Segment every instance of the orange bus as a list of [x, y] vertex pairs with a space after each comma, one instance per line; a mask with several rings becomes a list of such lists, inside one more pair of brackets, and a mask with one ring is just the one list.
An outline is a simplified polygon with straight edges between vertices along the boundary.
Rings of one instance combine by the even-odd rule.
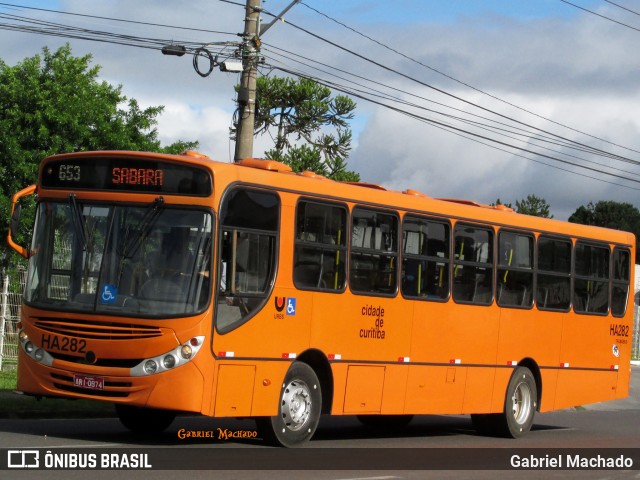
[[[283, 446], [294, 446], [312, 438], [321, 414], [356, 415], [365, 423], [406, 423], [414, 414], [470, 414], [478, 430], [518, 438], [530, 429], [535, 413], [626, 397], [629, 388], [633, 306], [629, 288], [636, 254], [633, 234], [518, 214], [500, 205], [493, 207], [462, 200], [434, 199], [415, 191], [394, 192], [375, 185], [339, 183], [308, 172], [296, 174], [280, 162], [246, 159], [237, 164], [218, 163], [196, 152], [173, 155], [102, 150], [52, 156], [42, 161], [37, 184], [15, 194], [8, 243], [30, 260], [20, 328], [19, 390], [37, 397], [89, 398], [112, 402], [123, 424], [133, 431], [166, 430], [177, 412], [194, 412], [213, 417], [256, 417], [264, 436]], [[31, 247], [18, 246], [10, 235], [19, 225], [19, 198], [36, 192], [38, 205]]]

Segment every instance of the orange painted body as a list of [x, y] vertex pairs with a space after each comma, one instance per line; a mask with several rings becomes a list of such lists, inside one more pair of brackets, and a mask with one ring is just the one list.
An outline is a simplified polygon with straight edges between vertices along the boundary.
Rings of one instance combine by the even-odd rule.
[[[214, 214], [213, 266], [208, 274], [213, 279], [207, 308], [195, 315], [165, 319], [55, 311], [55, 307], [44, 309], [26, 303], [22, 310], [22, 329], [38, 347], [53, 330], [50, 324], [69, 323], [69, 328], [57, 328], [58, 346], [79, 324], [95, 326], [102, 334], [86, 336], [87, 348], [99, 358], [114, 360], [112, 367], [84, 363], [72, 352], [57, 356], [50, 366], [37, 363], [21, 347], [18, 388], [31, 395], [84, 398], [201, 413], [212, 416], [269, 416], [277, 414], [279, 391], [288, 368], [295, 360], [308, 362], [319, 374], [323, 391], [323, 412], [335, 414], [458, 414], [502, 412], [509, 379], [516, 365], [528, 365], [538, 380], [539, 410], [545, 411], [625, 397], [628, 393], [633, 316], [632, 294], [627, 294], [624, 315], [588, 314], [540, 310], [536, 303], [526, 308], [500, 307], [496, 300], [496, 261], [494, 257], [493, 296], [488, 305], [460, 304], [449, 294], [442, 302], [404, 297], [399, 287], [390, 293], [371, 295], [352, 292], [350, 282], [334, 291], [297, 288], [293, 279], [297, 211], [301, 200], [339, 204], [351, 214], [356, 206], [397, 215], [399, 226], [409, 213], [443, 221], [453, 230], [458, 222], [489, 228], [496, 243], [501, 229], [527, 233], [537, 239], [541, 234], [603, 244], [610, 248], [623, 248], [635, 259], [635, 240], [632, 234], [522, 215], [501, 209], [434, 199], [413, 192], [401, 193], [331, 181], [318, 176], [293, 174], [276, 162], [253, 162], [251, 166], [217, 163], [206, 158], [126, 152], [90, 152], [51, 158], [55, 159], [105, 156], [134, 158], [141, 161], [160, 159], [204, 168], [212, 174], [213, 188], [209, 196], [163, 195], [165, 206], [199, 206]], [[245, 186], [274, 193], [280, 201], [275, 278], [260, 308], [235, 328], [220, 332], [215, 320], [223, 308], [216, 285], [221, 275], [220, 207], [230, 189]], [[193, 360], [172, 370], [148, 376], [130, 376], [128, 368], [118, 367], [117, 359], [143, 359], [160, 355], [200, 335], [205, 342]], [[79, 202], [97, 202], [149, 204], [157, 194], [73, 189]], [[100, 392], [74, 387], [73, 374], [104, 378], [106, 384]], [[38, 201], [66, 201], [71, 190], [37, 187]], [[138, 327], [155, 331], [151, 338], [134, 338]], [[295, 298], [294, 315], [278, 304]], [[115, 341], [113, 335], [120, 325], [130, 336]], [[451, 279], [455, 276], [453, 260], [446, 265]], [[405, 256], [399, 248], [395, 261], [398, 266]], [[395, 273], [399, 285], [404, 273], [399, 266]], [[627, 273], [633, 279], [633, 260]], [[347, 269], [351, 268], [347, 243]]]

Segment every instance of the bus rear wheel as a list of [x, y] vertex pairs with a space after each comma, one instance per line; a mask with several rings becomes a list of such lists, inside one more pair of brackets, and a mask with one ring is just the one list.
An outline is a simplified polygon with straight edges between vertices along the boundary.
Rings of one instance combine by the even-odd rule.
[[154, 434], [161, 433], [169, 427], [176, 417], [176, 412], [169, 410], [155, 409], [126, 405], [116, 404], [115, 409], [120, 422], [128, 429], [137, 434]]
[[537, 389], [535, 380], [531, 371], [525, 367], [519, 367], [513, 372], [507, 388], [503, 414], [491, 415], [492, 430], [500, 436], [515, 438], [521, 437], [528, 433], [531, 428], [537, 406]]
[[273, 417], [264, 417], [257, 419], [258, 427], [263, 438], [269, 443], [285, 447], [296, 447], [310, 439], [313, 435], [318, 425], [322, 406], [322, 398], [320, 382], [312, 368], [303, 362], [294, 362], [289, 369], [283, 382], [279, 398], [278, 415]]

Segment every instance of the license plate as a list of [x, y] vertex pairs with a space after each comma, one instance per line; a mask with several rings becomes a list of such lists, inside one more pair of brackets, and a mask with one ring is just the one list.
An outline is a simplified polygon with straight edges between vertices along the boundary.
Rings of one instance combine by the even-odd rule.
[[80, 374], [74, 374], [74, 385], [81, 388], [97, 390], [104, 390], [104, 378], [100, 377], [89, 376]]

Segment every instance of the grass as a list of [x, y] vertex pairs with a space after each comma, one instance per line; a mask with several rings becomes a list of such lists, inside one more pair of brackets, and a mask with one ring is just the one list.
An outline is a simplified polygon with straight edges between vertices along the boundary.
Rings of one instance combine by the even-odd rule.
[[0, 390], [15, 390], [16, 386], [17, 380], [16, 376], [17, 374], [16, 370], [10, 370], [8, 371], [0, 371]]

